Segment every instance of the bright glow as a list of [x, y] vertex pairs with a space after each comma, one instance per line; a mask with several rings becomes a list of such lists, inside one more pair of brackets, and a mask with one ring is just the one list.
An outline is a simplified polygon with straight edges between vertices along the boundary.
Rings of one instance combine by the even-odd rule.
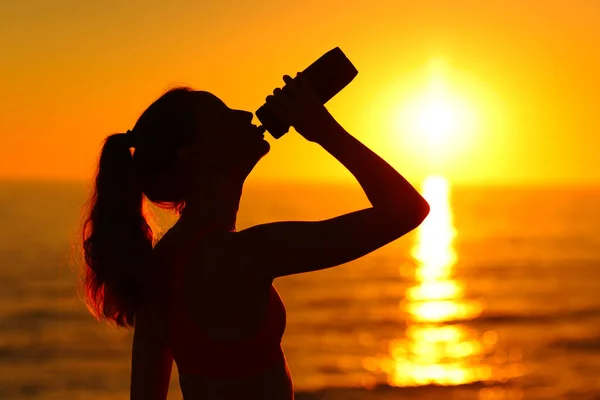
[[425, 282], [419, 286], [410, 288], [406, 291], [406, 297], [411, 300], [417, 301], [434, 299], [439, 300], [454, 298], [462, 294], [463, 290], [462, 286], [453, 280], [448, 280], [444, 281], [437, 281]]
[[441, 60], [432, 60], [426, 78], [419, 88], [414, 88], [414, 94], [396, 108], [394, 115], [396, 128], [404, 139], [403, 147], [407, 145], [427, 159], [427, 163], [439, 168], [449, 166], [467, 151], [474, 143], [477, 129], [480, 124], [476, 115], [474, 105], [466, 100], [467, 85], [457, 78], [458, 74], [452, 71], [446, 63]]
[[407, 311], [412, 317], [414, 321], [421, 322], [439, 322], [465, 320], [475, 318], [480, 315], [482, 311], [482, 307], [480, 303], [476, 301], [470, 302], [464, 301], [458, 302], [454, 300], [440, 301], [433, 301], [430, 299], [429, 301], [411, 304], [407, 307]]
[[450, 203], [450, 186], [447, 180], [440, 176], [430, 176], [423, 184], [422, 193], [431, 206], [430, 214], [418, 230], [417, 241], [412, 252], [417, 265], [415, 276], [417, 284], [406, 291], [406, 302], [402, 304], [410, 324], [406, 332], [406, 337], [392, 341], [389, 346], [389, 351], [393, 365], [386, 364], [389, 384], [400, 386], [410, 386], [434, 384], [443, 385], [456, 385], [469, 383], [489, 378], [488, 365], [481, 365], [478, 361], [485, 353], [493, 351], [493, 333], [488, 333], [485, 342], [461, 325], [444, 325], [443, 323], [472, 319], [478, 317], [482, 311], [482, 306], [478, 301], [465, 299], [465, 283], [453, 278], [453, 269], [458, 257], [452, 243], [457, 234], [452, 221], [452, 211]]
[[430, 205], [431, 209], [428, 217], [420, 226], [418, 230], [419, 244], [413, 248], [412, 255], [419, 262], [421, 266], [417, 272], [421, 280], [425, 282], [446, 278], [450, 275], [452, 267], [456, 262], [457, 255], [452, 246], [452, 242], [456, 236], [456, 232], [452, 224], [449, 200], [450, 191], [448, 182], [443, 177], [434, 175], [427, 178], [423, 184], [423, 195]]
[[436, 76], [432, 80], [425, 93], [414, 102], [413, 119], [411, 122], [415, 128], [415, 132], [419, 134], [423, 134], [427, 142], [431, 144], [443, 143], [447, 143], [452, 136], [460, 133], [461, 130], [466, 128], [469, 123], [469, 114], [467, 106], [451, 94], [442, 76]]
[[370, 358], [363, 360], [363, 368], [372, 372], [380, 370], [386, 374], [388, 383], [395, 386], [446, 385], [461, 385], [481, 381], [493, 381], [502, 382], [523, 375], [522, 352], [518, 349], [508, 354], [496, 348], [498, 336], [493, 330], [481, 334], [455, 322], [477, 318], [483, 311], [483, 304], [477, 300], [465, 298], [467, 284], [452, 277], [457, 257], [453, 244], [456, 233], [452, 220], [452, 211], [450, 203], [450, 186], [447, 180], [440, 176], [430, 176], [423, 184], [422, 193], [431, 206], [431, 212], [418, 231], [418, 239], [412, 252], [418, 267], [414, 274], [417, 283], [406, 291], [406, 302], [401, 303], [409, 324], [405, 336], [389, 341], [389, 355], [376, 359]]

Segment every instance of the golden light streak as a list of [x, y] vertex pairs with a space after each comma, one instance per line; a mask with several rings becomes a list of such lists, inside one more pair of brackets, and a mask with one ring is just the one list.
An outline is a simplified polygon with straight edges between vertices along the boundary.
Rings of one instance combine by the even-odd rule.
[[[466, 283], [453, 277], [455, 263], [458, 259], [454, 245], [457, 233], [454, 227], [450, 199], [450, 186], [447, 180], [440, 176], [430, 176], [423, 184], [422, 193], [431, 206], [431, 213], [419, 228], [416, 242], [412, 252], [417, 267], [414, 273], [416, 284], [406, 290], [405, 300], [401, 305], [409, 323], [405, 336], [389, 341], [387, 355], [365, 358], [362, 364], [366, 371], [385, 373], [388, 384], [395, 386], [448, 385], [459, 385], [477, 382], [504, 382], [523, 375], [522, 354], [518, 348], [507, 353], [504, 349], [497, 349], [498, 335], [493, 331], [487, 331], [481, 334], [458, 323], [479, 317], [483, 310], [483, 303], [466, 297]], [[482, 396], [489, 396], [489, 392], [482, 392]]]
[[418, 230], [416, 242], [411, 254], [418, 265], [414, 274], [417, 284], [407, 289], [402, 306], [410, 322], [405, 337], [391, 341], [389, 345], [389, 358], [380, 359], [378, 364], [372, 360], [364, 362], [365, 368], [372, 370], [376, 365], [387, 374], [388, 383], [397, 386], [413, 386], [434, 384], [443, 385], [458, 385], [472, 382], [489, 380], [492, 376], [492, 368], [480, 360], [493, 351], [498, 336], [493, 332], [487, 332], [482, 337], [460, 325], [446, 325], [449, 323], [477, 318], [484, 309], [480, 301], [465, 299], [465, 283], [454, 278], [453, 270], [458, 258], [453, 243], [457, 233], [453, 225], [450, 201], [450, 186], [447, 180], [440, 176], [430, 176], [423, 184], [422, 193], [431, 206], [431, 212]]

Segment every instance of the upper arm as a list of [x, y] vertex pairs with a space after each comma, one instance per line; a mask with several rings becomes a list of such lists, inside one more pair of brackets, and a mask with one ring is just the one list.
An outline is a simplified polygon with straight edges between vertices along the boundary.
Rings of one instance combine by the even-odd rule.
[[392, 216], [374, 208], [369, 208], [321, 221], [300, 221], [280, 222], [258, 225], [236, 233], [233, 237], [234, 256], [239, 263], [251, 264], [251, 271], [259, 271], [266, 274], [270, 278], [323, 269], [343, 264], [363, 256], [393, 241], [414, 229], [421, 223], [428, 213], [428, 206], [425, 202], [422, 208], [413, 212], [405, 212]]
[[142, 310], [136, 314], [133, 341], [131, 375], [131, 386], [130, 390], [131, 400], [146, 399], [166, 400], [171, 374], [173, 359], [164, 334], [155, 322], [153, 321], [151, 313], [147, 310]]

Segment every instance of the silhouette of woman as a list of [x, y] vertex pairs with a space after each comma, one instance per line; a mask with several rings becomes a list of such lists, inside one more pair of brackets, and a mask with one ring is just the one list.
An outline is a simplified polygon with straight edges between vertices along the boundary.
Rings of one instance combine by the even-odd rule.
[[[263, 139], [264, 130], [251, 124], [253, 113], [232, 109], [211, 93], [183, 88], [173, 88], [151, 104], [128, 133], [109, 135], [103, 144], [88, 216], [83, 229], [86, 301], [92, 314], [124, 327], [134, 327], [131, 374], [131, 399], [166, 399], [173, 361], [177, 364], [182, 392], [186, 400], [235, 399], [288, 400], [294, 398], [292, 380], [281, 345], [286, 320], [285, 307], [272, 284], [274, 278], [333, 267], [359, 258], [391, 242], [417, 227], [429, 213], [429, 205], [397, 171], [342, 128], [318, 100], [306, 79], [300, 73], [294, 78], [284, 75], [285, 89], [278, 88], [265, 100], [269, 110], [292, 125], [304, 138], [321, 146], [344, 165], [360, 183], [372, 207], [321, 221], [294, 221], [263, 224], [236, 232], [236, 217], [245, 179], [259, 160], [270, 151], [269, 143]], [[156, 244], [142, 209], [143, 195], [158, 206], [171, 208], [180, 216], [175, 224]]]

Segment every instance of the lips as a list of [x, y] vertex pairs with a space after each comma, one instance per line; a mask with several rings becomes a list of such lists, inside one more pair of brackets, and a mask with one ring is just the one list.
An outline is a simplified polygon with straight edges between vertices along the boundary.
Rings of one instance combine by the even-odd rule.
[[257, 138], [263, 139], [264, 137], [264, 132], [267, 130], [262, 126], [258, 126], [252, 125], [252, 126], [251, 130], [259, 137]]

